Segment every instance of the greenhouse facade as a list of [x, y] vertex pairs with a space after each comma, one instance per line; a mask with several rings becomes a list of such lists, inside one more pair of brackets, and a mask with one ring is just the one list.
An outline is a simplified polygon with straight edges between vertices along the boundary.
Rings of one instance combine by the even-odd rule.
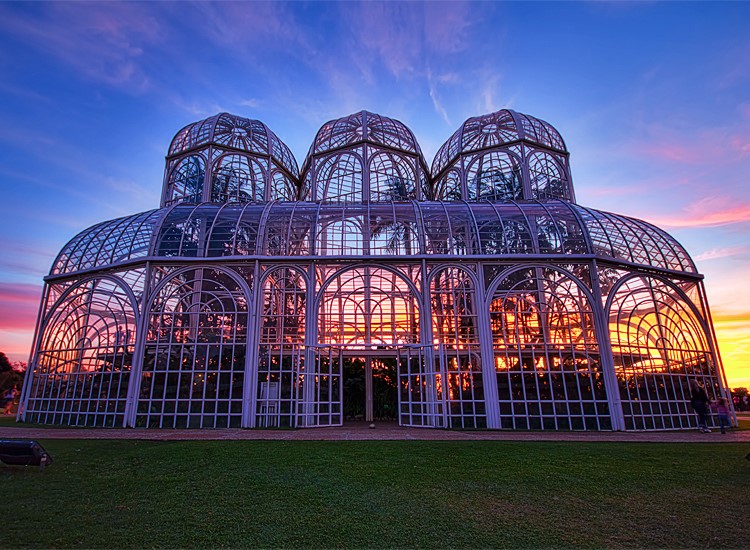
[[73, 238], [58, 255], [45, 283], [32, 356], [22, 394], [21, 421], [58, 425], [167, 428], [297, 428], [341, 425], [346, 420], [393, 421], [402, 426], [531, 430], [642, 430], [695, 428], [698, 422], [690, 406], [690, 382], [701, 381], [712, 400], [727, 393], [701, 274], [683, 247], [663, 230], [641, 220], [577, 205], [566, 146], [557, 130], [542, 120], [506, 109], [468, 120], [442, 145], [429, 168], [413, 133], [399, 121], [365, 111], [326, 123], [318, 132], [300, 170], [289, 148], [262, 122], [222, 113], [182, 128], [169, 145], [160, 208], [95, 225]]

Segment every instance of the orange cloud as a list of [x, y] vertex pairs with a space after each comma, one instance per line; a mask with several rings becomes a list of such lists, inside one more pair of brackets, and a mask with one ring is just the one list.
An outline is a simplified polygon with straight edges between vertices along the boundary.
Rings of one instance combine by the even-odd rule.
[[730, 387], [750, 387], [750, 312], [731, 314], [726, 314], [714, 311], [713, 322], [726, 375]]

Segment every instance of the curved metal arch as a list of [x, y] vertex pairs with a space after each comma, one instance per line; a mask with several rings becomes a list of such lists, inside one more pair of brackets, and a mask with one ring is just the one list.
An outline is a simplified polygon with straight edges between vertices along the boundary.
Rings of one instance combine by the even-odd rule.
[[598, 303], [595, 299], [592, 291], [583, 281], [568, 270], [557, 265], [533, 262], [511, 266], [496, 275], [495, 277], [486, 288], [486, 295], [483, 299], [485, 308], [490, 308], [495, 293], [503, 280], [515, 272], [524, 270], [537, 268], [553, 270], [563, 274], [572, 281], [580, 288], [591, 305], [592, 312], [597, 311], [594, 305]]
[[67, 287], [47, 310], [43, 315], [39, 330], [40, 335], [36, 346], [41, 344], [43, 335], [47, 328], [47, 324], [51, 316], [62, 302], [76, 289], [92, 281], [103, 280], [108, 280], [119, 286], [124, 290], [133, 310], [135, 317], [135, 327], [139, 326], [141, 315], [135, 295], [129, 285], [122, 279], [114, 274], [100, 274], [95, 275], [88, 275], [79, 280]]
[[664, 284], [676, 293], [685, 304], [687, 304], [691, 312], [700, 323], [700, 327], [712, 352], [716, 353], [710, 330], [708, 327], [708, 321], [700, 310], [698, 310], [692, 299], [681, 289], [666, 277], [657, 274], [635, 271], [637, 272], [631, 272], [619, 279], [611, 288], [604, 306], [605, 313], [610, 311], [615, 296], [621, 287], [628, 281], [634, 279], [654, 279]]
[[385, 264], [369, 263], [370, 262], [352, 266], [345, 266], [338, 269], [325, 280], [315, 292], [315, 299], [313, 305], [314, 311], [318, 311], [321, 301], [326, 289], [331, 283], [342, 275], [349, 271], [357, 270], [367, 268], [381, 269], [389, 272], [395, 275], [405, 282], [409, 288], [410, 292], [414, 297], [417, 307], [421, 304], [422, 293], [417, 289], [416, 285], [397, 269]]
[[[542, 208], [553, 224], [558, 237], [560, 240], [561, 246], [565, 247], [565, 239], [559, 226], [557, 216], [553, 215], [544, 203], [535, 198], [532, 202], [537, 204], [538, 206]], [[564, 255], [569, 253], [565, 248], [561, 251]], [[538, 233], [538, 227], [537, 230], [537, 242], [539, 238]]]
[[[242, 152], [234, 150], [226, 150], [220, 152], [218, 156], [211, 161], [211, 170], [212, 174], [222, 159], [233, 156], [247, 159], [249, 163], [254, 163], [258, 164], [263, 173], [263, 179], [264, 183], [267, 182], [267, 176], [271, 170], [271, 163], [269, 162], [269, 166], [265, 167], [258, 161], [261, 159], [269, 161], [274, 160], [269, 155], [256, 155], [246, 152]], [[276, 169], [283, 173], [284, 171], [279, 168]]]
[[481, 249], [482, 249], [478, 224], [476, 217], [473, 210], [470, 205], [467, 201], [462, 199], [460, 202], [463, 203], [468, 213], [472, 223], [472, 227], [474, 231], [474, 241], [475, 245], [473, 248], [475, 254], [481, 254]]
[[[223, 203], [217, 211], [211, 223], [206, 236], [206, 242], [208, 245], [212, 242], [213, 232], [222, 215], [222, 212], [230, 207], [237, 207], [239, 203]], [[233, 238], [233, 253], [235, 249], [234, 246], [236, 239], [237, 228], [239, 220], [244, 212], [246, 206], [240, 211], [240, 215], [235, 223], [235, 230]], [[203, 257], [208, 257], [209, 246], [207, 246], [204, 253]], [[246, 205], [251, 203], [245, 203]]]
[[156, 247], [159, 242], [164, 223], [174, 209], [175, 209], [181, 204], [176, 202], [171, 205], [162, 209], [162, 215], [155, 224], [148, 250], [148, 256], [156, 256]]
[[[578, 210], [572, 205], [575, 204], [568, 201], [564, 201], [559, 199], [554, 199], [557, 203], [562, 205], [569, 210], [577, 222], [583, 236], [586, 247], [587, 254], [594, 254], [594, 248], [590, 233], [583, 218]], [[603, 227], [602, 230], [604, 232]]]
[[411, 202], [414, 213], [415, 214], [416, 224], [418, 228], [418, 239], [420, 250], [420, 254], [426, 254], [426, 229], [424, 225], [424, 215], [420, 205], [423, 201], [412, 200]]
[[[198, 267], [202, 270], [216, 270], [224, 273], [234, 280], [242, 290], [246, 300], [248, 312], [249, 313], [254, 306], [252, 289], [248, 285], [246, 280], [235, 271], [229, 267], [218, 264], [211, 263]], [[143, 311], [144, 315], [150, 314], [154, 302], [160, 293], [167, 284], [183, 273], [197, 270], [194, 265], [180, 267], [165, 277], [155, 286], [150, 290], [149, 295], [144, 302]]]
[[272, 208], [278, 202], [274, 200], [267, 203], [260, 217], [258, 228], [258, 233], [259, 237], [256, 241], [256, 249], [255, 251], [256, 255], [261, 255], [265, 247], [266, 231], [267, 222]]
[[205, 155], [203, 151], [197, 150], [195, 151], [182, 153], [178, 156], [171, 159], [171, 166], [168, 165], [168, 171], [166, 175], [167, 182], [171, 182], [171, 178], [182, 162], [193, 157], [197, 157], [204, 161], [204, 169], [209, 167], [211, 163], [210, 159]]
[[82, 248], [76, 247], [76, 251], [81, 250], [78, 258], [76, 270], [80, 269], [84, 258], [88, 250], [92, 247], [93, 243], [98, 241], [101, 234], [110, 231], [112, 227], [118, 225], [122, 219], [118, 219], [114, 220], [95, 225], [90, 231], [82, 240], [82, 242], [85, 238], [85, 242], [79, 243], [83, 245]]
[[[190, 224], [193, 220], [193, 216], [199, 211], [200, 207], [204, 205], [208, 205], [213, 206], [213, 204], [209, 202], [203, 202], [194, 206], [187, 217], [185, 219], [186, 224]], [[180, 238], [179, 251], [179, 255], [182, 256], [182, 252], [184, 248], [185, 237], [189, 233], [186, 231], [182, 231]], [[216, 213], [214, 213], [214, 220], [216, 217]]]
[[[512, 162], [516, 161], [519, 172], [519, 180], [523, 196], [523, 175], [522, 175], [524, 164], [526, 160], [506, 145], [494, 146], [496, 147], [487, 148], [474, 152], [469, 152], [461, 155], [462, 165], [459, 171], [462, 189], [462, 200], [469, 200], [469, 182], [468, 180], [469, 174], [477, 163], [483, 162], [486, 157], [495, 154], [500, 155], [504, 154], [510, 157], [512, 169]], [[472, 199], [472, 202], [476, 202], [481, 199]], [[468, 164], [465, 163], [467, 158], [469, 158]], [[501, 162], [503, 159], [496, 159]], [[446, 173], [453, 169], [452, 167]]]
[[434, 279], [438, 273], [446, 269], [458, 269], [468, 274], [474, 286], [475, 293], [477, 291], [477, 296], [483, 300], [483, 297], [479, 297], [479, 278], [476, 269], [469, 269], [465, 263], [453, 262], [447, 262], [430, 265], [425, 282], [426, 288], [430, 288]]
[[[239, 229], [240, 223], [244, 219], [245, 213], [248, 207], [250, 207], [253, 203], [246, 203], [243, 207], [238, 217], [236, 222], [235, 229]], [[232, 255], [236, 255], [237, 247], [237, 236], [239, 232], [235, 230], [232, 240]], [[257, 238], [256, 240], [256, 250], [257, 248]]]
[[[570, 173], [557, 157], [546, 150], [529, 146], [529, 151], [525, 156], [524, 162], [528, 168], [529, 174], [529, 179], [531, 184], [532, 159], [536, 156], [544, 156], [544, 158], [552, 162], [558, 169], [559, 173], [566, 183], [566, 189], [568, 196], [563, 198], [559, 197], [555, 197], [556, 200], [573, 201], [573, 187]], [[538, 199], [538, 197], [533, 197], [533, 189], [531, 189], [532, 193], [532, 199]]]
[[[138, 236], [144, 226], [155, 214], [159, 210], [152, 210], [142, 214], [142, 219], [138, 225], [134, 230], [132, 234], [132, 237], [127, 245], [128, 249], [127, 256], [131, 258], [134, 251], [134, 246]], [[114, 261], [114, 254], [123, 238], [126, 233], [124, 231], [114, 243], [112, 248], [111, 261]], [[148, 255], [148, 250], [150, 243], [153, 238], [153, 228], [152, 233], [149, 237], [149, 241], [146, 245], [146, 255]], [[154, 227], [156, 226], [156, 222], [154, 222]]]
[[257, 282], [257, 288], [261, 289], [261, 292], [269, 275], [275, 271], [284, 270], [294, 271], [302, 277], [305, 282], [306, 287], [310, 287], [311, 283], [308, 272], [296, 264], [275, 263], [264, 268], [260, 270], [260, 275]]
[[[100, 265], [99, 260], [105, 250], [106, 245], [113, 236], [115, 237], [115, 243], [121, 237], [123, 233], [122, 229], [127, 228], [134, 220], [134, 216], [128, 216], [130, 217], [121, 218], [119, 223], [113, 224], [106, 236], [98, 245], [98, 249], [92, 260], [92, 265], [91, 267]], [[110, 263], [114, 249], [112, 246], [109, 251]], [[116, 235], [116, 231], [120, 231], [119, 235]], [[90, 245], [94, 243], [93, 239], [89, 244]]]
[[[314, 202], [341, 202], [334, 199], [328, 198], [328, 192], [333, 180], [327, 172], [333, 171], [340, 161], [343, 156], [350, 156], [355, 158], [359, 164], [361, 171], [363, 184], [361, 191], [363, 202], [365, 202], [365, 197], [369, 195], [369, 184], [365, 189], [365, 172], [366, 164], [363, 156], [354, 148], [350, 149], [342, 148], [330, 153], [317, 160], [312, 185], [313, 196], [310, 198]], [[325, 175], [325, 187], [321, 190], [320, 183], [321, 175]]]

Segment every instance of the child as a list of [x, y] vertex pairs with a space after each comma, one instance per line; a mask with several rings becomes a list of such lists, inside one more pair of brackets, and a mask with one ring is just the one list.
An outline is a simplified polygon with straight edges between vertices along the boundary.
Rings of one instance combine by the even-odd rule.
[[725, 427], [731, 427], [730, 413], [729, 408], [727, 402], [725, 398], [719, 398], [715, 403], [713, 407], [718, 417], [720, 425], [721, 433], [724, 434], [726, 433]]
[[11, 387], [6, 390], [3, 395], [4, 406], [4, 410], [3, 414], [11, 414], [12, 407], [14, 403], [15, 398], [17, 394], [17, 391], [15, 387]]

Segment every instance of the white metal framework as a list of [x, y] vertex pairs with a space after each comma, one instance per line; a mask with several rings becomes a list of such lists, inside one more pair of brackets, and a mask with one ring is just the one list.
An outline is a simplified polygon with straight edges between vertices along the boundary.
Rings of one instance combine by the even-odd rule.
[[203, 428], [239, 427], [284, 428], [340, 425], [348, 419], [393, 420], [404, 426], [533, 430], [631, 430], [697, 427], [689, 402], [691, 380], [702, 381], [712, 399], [727, 392], [701, 277], [686, 251], [667, 233], [643, 221], [576, 205], [567, 151], [559, 133], [549, 123], [507, 109], [467, 120], [439, 150], [429, 171], [413, 133], [399, 121], [364, 111], [323, 125], [299, 171], [290, 150], [263, 123], [223, 113], [185, 127], [174, 138], [168, 152], [160, 209], [101, 223], [78, 234], [61, 250], [47, 278], [30, 366], [24, 386], [21, 420], [62, 425]]

